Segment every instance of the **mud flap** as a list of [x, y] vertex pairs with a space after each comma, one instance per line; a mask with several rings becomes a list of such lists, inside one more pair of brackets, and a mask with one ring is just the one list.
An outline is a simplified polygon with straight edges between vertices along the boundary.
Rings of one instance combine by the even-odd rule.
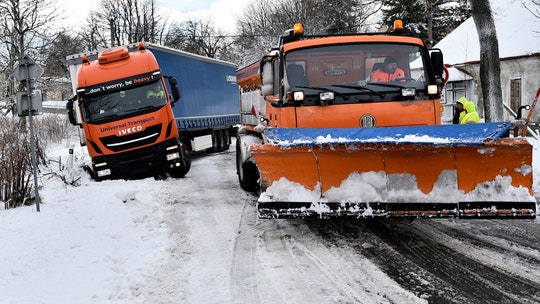
[[[377, 128], [373, 129], [271, 129], [266, 132], [268, 144], [252, 146], [251, 152], [256, 160], [261, 176], [260, 180], [261, 190], [265, 191], [259, 199], [259, 209], [261, 217], [289, 216], [307, 216], [311, 213], [333, 215], [378, 216], [491, 217], [534, 217], [536, 210], [532, 189], [532, 147], [525, 138], [501, 138], [511, 127], [511, 123], [487, 123], [483, 124]], [[290, 190], [275, 190], [282, 183], [299, 185], [309, 192], [309, 199], [282, 193]]]

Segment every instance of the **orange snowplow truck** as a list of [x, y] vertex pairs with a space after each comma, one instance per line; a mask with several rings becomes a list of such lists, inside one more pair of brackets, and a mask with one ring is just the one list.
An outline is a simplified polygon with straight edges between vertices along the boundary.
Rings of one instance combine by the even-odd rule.
[[258, 211], [261, 218], [318, 216], [391, 217], [407, 217], [534, 218], [538, 209], [532, 190], [532, 147], [524, 137], [508, 137], [513, 125], [509, 122], [502, 122], [461, 125], [441, 125], [440, 93], [444, 85], [443, 56], [441, 50], [429, 50], [421, 39], [405, 36], [400, 31], [402, 23], [396, 22], [392, 32], [363, 34], [310, 36], [304, 35], [302, 25], [298, 24], [279, 39], [280, 43], [259, 61], [237, 70], [237, 81], [241, 88], [241, 126], [237, 134], [237, 171], [241, 187], [248, 191], [259, 191]]
[[[68, 101], [66, 106], [71, 124], [80, 126], [81, 145], [86, 145], [93, 164], [86, 168], [95, 180], [122, 178], [127, 179], [168, 173], [171, 177], [182, 177], [189, 171], [191, 164], [190, 156], [186, 148], [179, 139], [177, 126], [171, 104], [180, 98], [176, 78], [163, 75], [153, 54], [145, 48], [144, 43], [140, 43], [132, 49], [122, 46], [103, 50], [91, 59], [86, 55], [76, 56], [77, 64], [69, 65], [73, 70], [72, 80], [76, 95]], [[172, 100], [164, 78], [168, 78]]]

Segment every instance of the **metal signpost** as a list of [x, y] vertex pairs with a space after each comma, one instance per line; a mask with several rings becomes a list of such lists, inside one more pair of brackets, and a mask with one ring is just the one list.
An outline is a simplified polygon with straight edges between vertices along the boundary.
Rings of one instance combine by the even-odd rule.
[[34, 135], [32, 114], [39, 114], [39, 111], [42, 107], [42, 98], [40, 90], [34, 90], [35, 84], [37, 80], [43, 73], [43, 68], [36, 64], [32, 59], [25, 55], [18, 66], [13, 72], [13, 76], [26, 87], [26, 92], [17, 92], [17, 107], [19, 116], [28, 116], [29, 120], [30, 137], [31, 145], [31, 154], [33, 170], [34, 180], [36, 211], [40, 213], [40, 199], [38, 191], [37, 170], [36, 152]]

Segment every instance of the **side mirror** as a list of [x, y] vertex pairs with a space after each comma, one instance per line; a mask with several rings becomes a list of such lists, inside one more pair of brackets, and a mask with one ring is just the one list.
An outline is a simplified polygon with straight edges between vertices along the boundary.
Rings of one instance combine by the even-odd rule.
[[175, 77], [168, 77], [168, 81], [171, 88], [171, 91], [173, 99], [173, 103], [177, 101], [181, 98], [178, 86], [177, 85], [178, 83]]
[[444, 63], [443, 60], [443, 54], [441, 50], [439, 49], [433, 49], [433, 52], [431, 52], [430, 57], [431, 57], [431, 61], [435, 76], [438, 78], [442, 78], [443, 72]]
[[67, 100], [66, 106], [69, 122], [73, 125], [79, 125], [77, 122], [76, 117], [75, 110], [73, 107], [75, 99], [76, 101], [77, 96], [76, 95]]
[[261, 83], [261, 92], [263, 96], [272, 95], [274, 94], [274, 74], [273, 65], [271, 60], [263, 60], [261, 63], [260, 73]]

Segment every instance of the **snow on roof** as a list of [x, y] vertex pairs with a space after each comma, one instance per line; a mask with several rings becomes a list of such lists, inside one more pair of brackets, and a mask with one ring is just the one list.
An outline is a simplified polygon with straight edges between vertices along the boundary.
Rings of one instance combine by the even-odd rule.
[[[524, 7], [521, 1], [515, 0], [510, 1], [504, 0], [490, 0], [495, 23], [499, 45], [499, 52], [500, 58], [506, 58], [518, 56], [530, 55], [536, 53], [540, 53], [540, 20]], [[456, 64], [474, 61], [479, 61], [480, 51], [478, 35], [473, 18], [470, 17], [442, 40], [433, 48], [440, 48], [444, 54], [444, 62], [447, 64]]]
[[449, 76], [448, 81], [450, 82], [459, 81], [472, 80], [473, 78], [471, 75], [467, 74], [460, 70], [454, 67], [449, 67], [448, 70]]

